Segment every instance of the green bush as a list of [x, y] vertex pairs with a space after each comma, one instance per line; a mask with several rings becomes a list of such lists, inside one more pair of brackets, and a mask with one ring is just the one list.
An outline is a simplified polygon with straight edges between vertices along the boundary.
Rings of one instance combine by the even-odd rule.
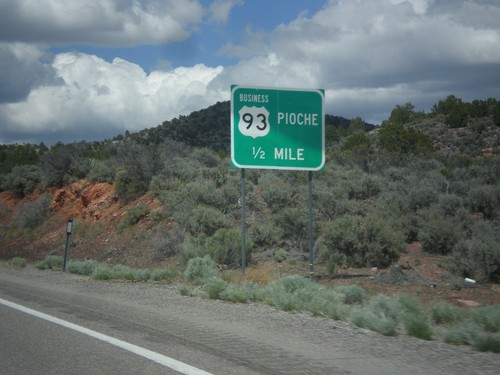
[[199, 257], [190, 259], [188, 262], [186, 269], [184, 273], [184, 278], [188, 281], [193, 282], [199, 284], [203, 284], [207, 280], [214, 277], [217, 277], [219, 272], [216, 264], [208, 255], [202, 258]]
[[466, 310], [457, 306], [447, 303], [443, 301], [439, 301], [432, 304], [429, 309], [429, 312], [432, 322], [439, 325], [448, 325], [456, 323], [463, 321], [466, 315]]
[[192, 234], [205, 234], [209, 236], [213, 235], [215, 232], [221, 228], [225, 228], [229, 227], [229, 223], [227, 219], [223, 213], [217, 209], [212, 207], [204, 206], [199, 206], [194, 208], [191, 212], [188, 217], [184, 217], [185, 224]]
[[50, 255], [45, 257], [44, 262], [46, 263], [47, 269], [62, 269], [63, 267], [64, 259], [62, 256]]
[[134, 280], [134, 275], [135, 271], [129, 267], [125, 265], [117, 264], [112, 267], [110, 271], [111, 271], [111, 275], [110, 277], [111, 279], [124, 280]]
[[146, 282], [150, 279], [152, 274], [150, 270], [146, 269], [138, 269], [133, 271], [133, 275], [132, 280], [138, 282]]
[[182, 227], [176, 223], [173, 223], [167, 230], [162, 227], [154, 233], [150, 241], [152, 248], [152, 259], [155, 261], [160, 261], [166, 258], [177, 255], [181, 250], [181, 246], [186, 237], [186, 230]]
[[268, 304], [284, 311], [308, 311], [316, 315], [320, 315], [330, 317], [334, 319], [345, 319], [348, 314], [349, 309], [342, 303], [342, 296], [334, 291], [312, 281], [299, 276], [288, 276], [271, 282], [266, 288], [264, 301]]
[[488, 306], [479, 307], [473, 310], [471, 314], [471, 318], [483, 331], [491, 333], [500, 333], [500, 305], [492, 305]]
[[351, 305], [352, 304], [363, 304], [367, 297], [365, 290], [357, 285], [342, 285], [334, 288], [334, 291], [342, 295], [343, 297], [343, 303]]
[[454, 218], [443, 216], [433, 210], [422, 215], [425, 219], [422, 223], [418, 236], [419, 240], [422, 244], [423, 249], [428, 252], [432, 253], [445, 255], [450, 253], [456, 245], [465, 234], [465, 229], [461, 222]]
[[411, 312], [403, 315], [403, 322], [406, 329], [407, 333], [411, 336], [426, 340], [432, 340], [433, 331], [431, 326], [428, 320], [425, 315], [412, 313]]
[[83, 261], [70, 261], [68, 264], [68, 272], [77, 274], [82, 275], [88, 276], [92, 275], [98, 263], [92, 260], [85, 260]]
[[451, 255], [446, 262], [446, 266], [449, 271], [462, 277], [467, 277], [482, 281], [500, 281], [500, 237], [496, 224], [482, 220], [473, 223], [469, 230], [469, 238], [462, 240], [455, 245]]
[[25, 258], [18, 257], [14, 257], [6, 262], [6, 264], [12, 267], [17, 268], [22, 268], [26, 267], [27, 261]]
[[141, 202], [135, 206], [130, 208], [126, 210], [127, 214], [120, 224], [119, 228], [123, 229], [134, 225], [138, 223], [142, 219], [150, 213], [150, 209], [145, 203]]
[[33, 201], [26, 202], [15, 214], [14, 221], [19, 227], [33, 229], [37, 227], [42, 224], [45, 220], [49, 211], [51, 203], [51, 198], [49, 194], [44, 194], [40, 196], [40, 197]]
[[96, 280], [108, 280], [112, 279], [112, 271], [110, 267], [107, 264], [103, 263], [99, 263], [95, 268], [93, 272], [92, 277]]
[[38, 166], [29, 164], [30, 165], [18, 165], [14, 166], [11, 172], [1, 177], [0, 182], [0, 190], [10, 190], [16, 198], [22, 198], [32, 193], [37, 185], [41, 180], [41, 175]]
[[173, 281], [179, 278], [179, 272], [174, 268], [166, 267], [168, 268], [157, 269], [153, 270], [151, 274], [151, 279], [155, 281]]
[[[401, 233], [390, 227], [388, 222], [376, 217], [368, 217], [364, 218], [359, 216], [345, 215], [331, 222], [326, 223], [323, 228], [323, 234], [320, 253], [322, 257], [330, 268], [337, 266], [345, 266], [362, 267], [371, 266], [386, 267], [399, 259], [400, 252], [404, 249], [404, 241]], [[338, 264], [339, 260], [345, 264]]]
[[227, 282], [226, 282], [218, 277], [212, 277], [208, 279], [207, 279], [204, 284], [204, 289], [207, 293], [209, 298], [212, 299], [220, 299], [220, 296], [223, 291], [227, 288]]
[[488, 219], [492, 219], [495, 213], [499, 208], [500, 202], [500, 190], [497, 186], [487, 185], [481, 185], [483, 186], [476, 187], [470, 190], [468, 194], [469, 203], [472, 210], [480, 212]]
[[500, 334], [482, 334], [474, 337], [472, 344], [473, 347], [478, 350], [483, 352], [487, 352], [500, 353]]
[[[206, 246], [207, 252], [214, 261], [218, 264], [223, 264], [234, 268], [241, 265], [242, 245], [242, 240], [241, 229], [223, 228], [218, 230], [213, 236], [207, 239]], [[245, 249], [246, 247], [246, 258], [249, 262], [251, 258], [251, 252], [253, 244], [250, 240], [246, 240]]]
[[250, 282], [239, 284], [228, 284], [225, 289], [221, 292], [219, 297], [220, 299], [236, 303], [243, 303], [261, 301], [264, 299], [264, 288], [257, 284]]

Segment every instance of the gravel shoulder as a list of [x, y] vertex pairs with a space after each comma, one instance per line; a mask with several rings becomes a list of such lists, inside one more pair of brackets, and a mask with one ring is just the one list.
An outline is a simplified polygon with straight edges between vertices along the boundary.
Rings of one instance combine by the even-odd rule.
[[497, 354], [476, 352], [467, 347], [455, 347], [436, 341], [425, 341], [405, 336], [387, 337], [351, 326], [345, 323], [301, 313], [291, 314], [260, 304], [236, 304], [220, 301], [181, 296], [176, 285], [155, 283], [99, 282], [86, 277], [51, 271], [41, 271], [29, 266], [20, 270], [0, 266], [0, 298], [25, 305], [107, 334], [142, 345], [216, 374], [342, 374], [498, 374], [500, 358]]

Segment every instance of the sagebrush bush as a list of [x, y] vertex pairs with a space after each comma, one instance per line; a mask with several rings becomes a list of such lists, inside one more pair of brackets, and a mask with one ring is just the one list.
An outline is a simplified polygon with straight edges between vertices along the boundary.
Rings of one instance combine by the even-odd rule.
[[432, 253], [445, 255], [450, 253], [458, 242], [464, 237], [465, 231], [464, 224], [452, 217], [442, 216], [433, 209], [422, 212], [422, 224], [418, 236], [419, 241], [422, 243], [422, 248], [426, 251]]
[[146, 282], [150, 279], [152, 274], [150, 270], [146, 269], [136, 269], [138, 270], [134, 270], [133, 273], [132, 279], [133, 281], [142, 282]]
[[170, 227], [166, 229], [162, 226], [157, 229], [150, 240], [150, 243], [152, 247], [152, 259], [155, 261], [160, 261], [178, 254], [181, 250], [181, 246], [186, 237], [186, 230], [177, 223], [173, 223]]
[[247, 282], [240, 284], [235, 284], [231, 283], [227, 285], [225, 289], [221, 292], [219, 297], [224, 300], [236, 303], [243, 303], [261, 301], [263, 300], [265, 291], [263, 287], [258, 284], [251, 282]]
[[363, 288], [357, 285], [341, 285], [334, 288], [335, 291], [339, 293], [343, 296], [343, 302], [346, 304], [363, 304], [367, 297], [366, 292]]
[[133, 280], [135, 271], [131, 268], [128, 266], [120, 264], [118, 264], [111, 267], [111, 274], [110, 278], [112, 279], [125, 280]]
[[500, 305], [492, 305], [490, 306], [485, 306], [479, 307], [473, 310], [471, 314], [471, 318], [483, 331], [491, 333], [500, 333]]
[[446, 268], [451, 272], [459, 276], [472, 278], [481, 281], [500, 281], [500, 236], [498, 229], [494, 223], [482, 220], [477, 220], [468, 229], [468, 238], [463, 239], [457, 243], [454, 247], [450, 257], [446, 261]]
[[7, 261], [7, 264], [10, 266], [17, 268], [22, 268], [26, 267], [27, 261], [25, 258], [17, 257], [15, 257]]
[[112, 279], [112, 271], [110, 267], [107, 264], [103, 263], [99, 263], [95, 268], [92, 274], [92, 277], [96, 280], [108, 280]]
[[188, 217], [185, 217], [185, 224], [192, 234], [205, 234], [209, 236], [213, 235], [218, 229], [229, 227], [229, 222], [225, 215], [219, 210], [215, 208], [206, 206], [196, 206], [190, 213]]
[[[376, 217], [365, 218], [359, 216], [345, 215], [335, 220], [327, 223], [323, 227], [323, 234], [320, 253], [322, 257], [330, 267], [334, 267], [332, 263], [341, 266], [363, 267], [370, 266], [387, 267], [398, 259], [401, 251], [404, 249], [404, 240], [402, 234], [393, 228], [389, 227], [388, 223]], [[339, 260], [345, 264], [338, 264]]]
[[212, 299], [220, 299], [220, 296], [223, 291], [227, 288], [227, 282], [218, 277], [212, 277], [204, 281], [204, 289], [207, 293], [209, 298]]
[[196, 283], [201, 284], [206, 280], [218, 276], [218, 270], [216, 264], [208, 255], [202, 258], [198, 257], [197, 258], [193, 258], [188, 261], [186, 269], [184, 273], [184, 278], [188, 281]]
[[[233, 268], [235, 268], [241, 265], [242, 245], [242, 237], [241, 230], [230, 228], [224, 228], [217, 230], [214, 235], [208, 238], [206, 242], [206, 249], [211, 258], [218, 264], [223, 264]], [[250, 261], [252, 248], [253, 244], [250, 240], [246, 240], [245, 246], [247, 262]]]
[[173, 268], [167, 267], [168, 268], [154, 269], [151, 274], [151, 279], [155, 281], [173, 281], [179, 278], [179, 272], [177, 269]]
[[432, 304], [429, 309], [429, 313], [432, 320], [435, 324], [442, 325], [448, 325], [456, 323], [463, 321], [467, 313], [465, 309], [459, 307], [448, 303], [443, 301], [439, 301]]
[[92, 275], [98, 263], [92, 260], [85, 260], [83, 261], [70, 261], [68, 264], [68, 272], [77, 274], [82, 275], [88, 276]]
[[351, 319], [352, 323], [360, 327], [369, 329], [387, 336], [396, 336], [401, 317], [401, 306], [397, 298], [384, 296], [379, 294], [372, 298], [367, 305], [360, 307], [355, 307], [351, 315]]
[[15, 214], [14, 220], [15, 224], [22, 228], [26, 228], [33, 229], [37, 227], [42, 224], [45, 220], [49, 211], [51, 203], [51, 198], [49, 194], [44, 194], [35, 200], [27, 202], [18, 209]]
[[334, 319], [344, 319], [348, 314], [348, 307], [342, 303], [342, 296], [334, 291], [312, 281], [299, 276], [288, 276], [272, 282], [266, 287], [264, 301], [268, 304], [285, 311], [308, 311], [316, 315], [328, 316]]
[[141, 202], [135, 206], [130, 208], [126, 210], [127, 214], [120, 224], [120, 228], [124, 229], [124, 228], [132, 226], [136, 224], [147, 215], [150, 213], [150, 210], [146, 203]]

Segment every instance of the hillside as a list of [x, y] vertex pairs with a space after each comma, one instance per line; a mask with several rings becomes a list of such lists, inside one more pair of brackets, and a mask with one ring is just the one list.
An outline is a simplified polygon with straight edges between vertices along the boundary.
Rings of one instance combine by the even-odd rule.
[[[377, 129], [359, 119], [349, 120], [327, 115], [327, 162], [325, 170], [314, 174], [313, 186], [314, 198], [315, 275], [327, 284], [358, 283], [374, 293], [407, 291], [426, 301], [441, 298], [451, 302], [472, 300], [483, 304], [500, 303], [498, 284], [500, 277], [499, 221], [500, 213], [500, 129], [493, 110], [496, 102], [475, 118], [466, 103], [461, 104], [469, 113], [466, 123], [452, 123], [454, 109], [443, 109], [440, 101], [432, 114], [415, 113], [410, 106], [397, 106], [384, 126]], [[56, 145], [47, 150], [41, 146], [3, 147], [0, 160], [3, 164], [0, 197], [0, 260], [18, 256], [36, 262], [51, 254], [60, 255], [64, 253], [65, 225], [68, 216], [76, 219], [71, 248], [71, 259], [91, 259], [140, 267], [154, 267], [167, 264], [182, 269], [190, 258], [209, 254], [224, 269], [237, 269], [240, 262], [240, 174], [229, 163], [229, 102], [224, 102], [137, 133], [118, 136], [111, 141]], [[247, 170], [247, 210], [250, 268], [245, 277], [264, 282], [287, 273], [308, 275], [307, 248], [307, 178], [304, 172]], [[476, 284], [463, 283], [466, 277], [476, 280]]]

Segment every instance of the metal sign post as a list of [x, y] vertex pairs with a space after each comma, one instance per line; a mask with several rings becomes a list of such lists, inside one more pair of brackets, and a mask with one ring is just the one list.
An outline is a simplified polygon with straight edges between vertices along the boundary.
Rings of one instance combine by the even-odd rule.
[[72, 229], [73, 223], [73, 219], [71, 218], [69, 218], [67, 222], [66, 229], [66, 235], [67, 233], [66, 239], [66, 243], [64, 259], [63, 266], [63, 272], [67, 271], [66, 270], [67, 261], [69, 257], [70, 235], [71, 236]]
[[245, 271], [246, 263], [246, 251], [245, 247], [246, 227], [245, 168], [266, 169], [297, 170], [308, 171], [308, 238], [310, 274], [313, 275], [314, 269], [312, 206], [312, 171], [323, 170], [325, 161], [324, 100], [324, 91], [319, 89], [299, 90], [283, 88], [279, 89], [232, 85], [231, 90], [231, 161], [233, 166], [241, 169], [242, 237], [242, 270]]

